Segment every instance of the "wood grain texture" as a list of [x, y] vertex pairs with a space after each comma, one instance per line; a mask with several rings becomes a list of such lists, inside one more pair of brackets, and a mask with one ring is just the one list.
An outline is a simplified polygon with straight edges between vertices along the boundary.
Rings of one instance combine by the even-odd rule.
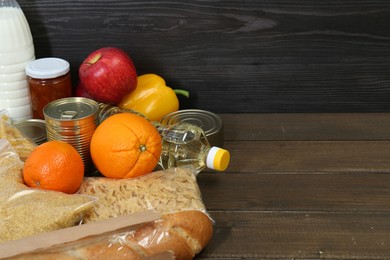
[[229, 142], [225, 141], [225, 147], [230, 151], [232, 160], [226, 172], [239, 173], [243, 172], [262, 173], [273, 172], [273, 173], [294, 171], [311, 172], [325, 171], [330, 173], [334, 172], [347, 171], [351, 173], [356, 172], [379, 172], [390, 173], [390, 141], [333, 141], [321, 141], [317, 142], [313, 141], [255, 141]]
[[211, 174], [205, 174], [199, 177], [199, 183], [207, 209], [212, 213], [222, 211], [245, 211], [249, 212], [260, 211], [272, 212], [276, 211], [291, 212], [297, 211], [334, 212], [375, 212], [390, 213], [390, 174], [363, 173], [359, 174], [342, 173], [332, 174], [310, 172], [306, 173], [298, 172], [291, 172], [284, 174], [254, 174], [238, 173], [227, 174], [222, 177]]
[[287, 114], [273, 114], [218, 114], [224, 123], [224, 140], [229, 141], [332, 141], [385, 141], [390, 140], [390, 118], [389, 114], [383, 113], [377, 113], [363, 114], [359, 113], [347, 114], [340, 113], [334, 114], [325, 114], [327, 113], [315, 114], [311, 113], [305, 114], [295, 114], [291, 113]]
[[305, 211], [301, 212], [234, 212], [218, 211], [213, 214], [219, 224], [215, 229], [216, 236], [197, 259], [366, 259], [388, 259], [390, 252], [389, 244], [390, 240], [390, 224], [388, 220], [390, 216], [389, 212], [380, 214], [374, 213], [334, 213]]
[[359, 0], [355, 1], [286, 1], [246, 0], [204, 1], [200, 0], [182, 1], [153, 1], [95, 0], [71, 1], [37, 0], [33, 1], [19, 0], [30, 24], [34, 39], [37, 57], [56, 56], [70, 60], [73, 80], [76, 85], [78, 66], [91, 51], [104, 46], [116, 46], [125, 49], [134, 60], [139, 74], [151, 72], [162, 75], [170, 86], [189, 90], [192, 97], [188, 100], [182, 100], [182, 108], [199, 108], [221, 113], [258, 112], [266, 113], [283, 112], [390, 112], [390, 76], [389, 72], [390, 62], [390, 4], [386, 1]]
[[390, 259], [390, 253], [390, 214], [390, 171], [389, 114], [323, 114], [221, 114], [225, 124], [225, 146], [231, 153], [231, 164], [225, 173], [204, 172], [197, 177], [206, 207], [215, 222], [213, 239], [196, 259], [208, 260], [217, 259]]

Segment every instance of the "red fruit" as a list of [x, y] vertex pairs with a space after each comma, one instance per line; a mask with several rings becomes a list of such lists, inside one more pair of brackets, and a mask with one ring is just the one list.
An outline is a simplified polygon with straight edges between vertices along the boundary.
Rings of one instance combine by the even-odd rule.
[[136, 69], [131, 58], [121, 49], [113, 47], [106, 47], [97, 50], [88, 55], [79, 68], [79, 79], [86, 92], [95, 100], [103, 103], [116, 104], [120, 102], [124, 96], [132, 92], [136, 88], [137, 82], [137, 78]]
[[78, 97], [83, 97], [93, 99], [86, 91], [85, 89], [81, 83], [82, 82], [79, 82], [76, 89], [75, 96]]

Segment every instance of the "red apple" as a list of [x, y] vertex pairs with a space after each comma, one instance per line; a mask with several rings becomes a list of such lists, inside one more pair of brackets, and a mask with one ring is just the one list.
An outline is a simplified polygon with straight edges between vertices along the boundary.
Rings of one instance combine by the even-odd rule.
[[126, 52], [118, 48], [112, 47], [106, 47], [97, 50], [88, 55], [80, 66], [79, 69], [79, 79], [85, 90], [94, 100], [105, 103], [112, 104], [116, 104], [121, 101], [123, 97], [131, 92], [136, 88], [137, 82], [137, 76], [135, 67], [131, 58], [127, 54]]
[[79, 82], [76, 88], [75, 95], [77, 97], [83, 97], [91, 99], [93, 99], [86, 91], [84, 87], [81, 83], [82, 82]]

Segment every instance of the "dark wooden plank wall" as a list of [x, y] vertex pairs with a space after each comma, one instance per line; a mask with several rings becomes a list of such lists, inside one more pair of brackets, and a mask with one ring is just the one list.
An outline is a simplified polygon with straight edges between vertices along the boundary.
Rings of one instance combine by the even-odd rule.
[[18, 0], [31, 26], [36, 48], [37, 57], [54, 56], [65, 58], [71, 62], [73, 80], [77, 83], [77, 69], [84, 57], [93, 50], [105, 46], [116, 46], [125, 49], [133, 58], [139, 73], [156, 73], [162, 75], [171, 87], [187, 89], [192, 93], [190, 100], [182, 100], [182, 108], [199, 108], [221, 113], [256, 112], [268, 113], [275, 112], [390, 112], [390, 2], [374, 0], [320, 0], [316, 1], [280, 0], [209, 0], [170, 1], [88, 0], [79, 1], [33, 0]]

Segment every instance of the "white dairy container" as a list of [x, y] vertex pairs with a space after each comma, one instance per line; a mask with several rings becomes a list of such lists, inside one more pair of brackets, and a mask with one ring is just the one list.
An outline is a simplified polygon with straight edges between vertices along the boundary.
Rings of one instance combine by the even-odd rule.
[[[28, 119], [32, 117], [31, 100], [28, 84], [26, 79], [25, 68], [28, 63], [35, 59], [35, 55], [33, 41], [29, 25], [24, 14], [16, 0], [1, 0], [0, 3], [0, 88], [1, 92], [0, 99], [0, 109], [6, 109], [12, 120]], [[19, 95], [15, 96], [15, 90], [19, 90], [19, 93], [24, 93], [23, 98]]]

